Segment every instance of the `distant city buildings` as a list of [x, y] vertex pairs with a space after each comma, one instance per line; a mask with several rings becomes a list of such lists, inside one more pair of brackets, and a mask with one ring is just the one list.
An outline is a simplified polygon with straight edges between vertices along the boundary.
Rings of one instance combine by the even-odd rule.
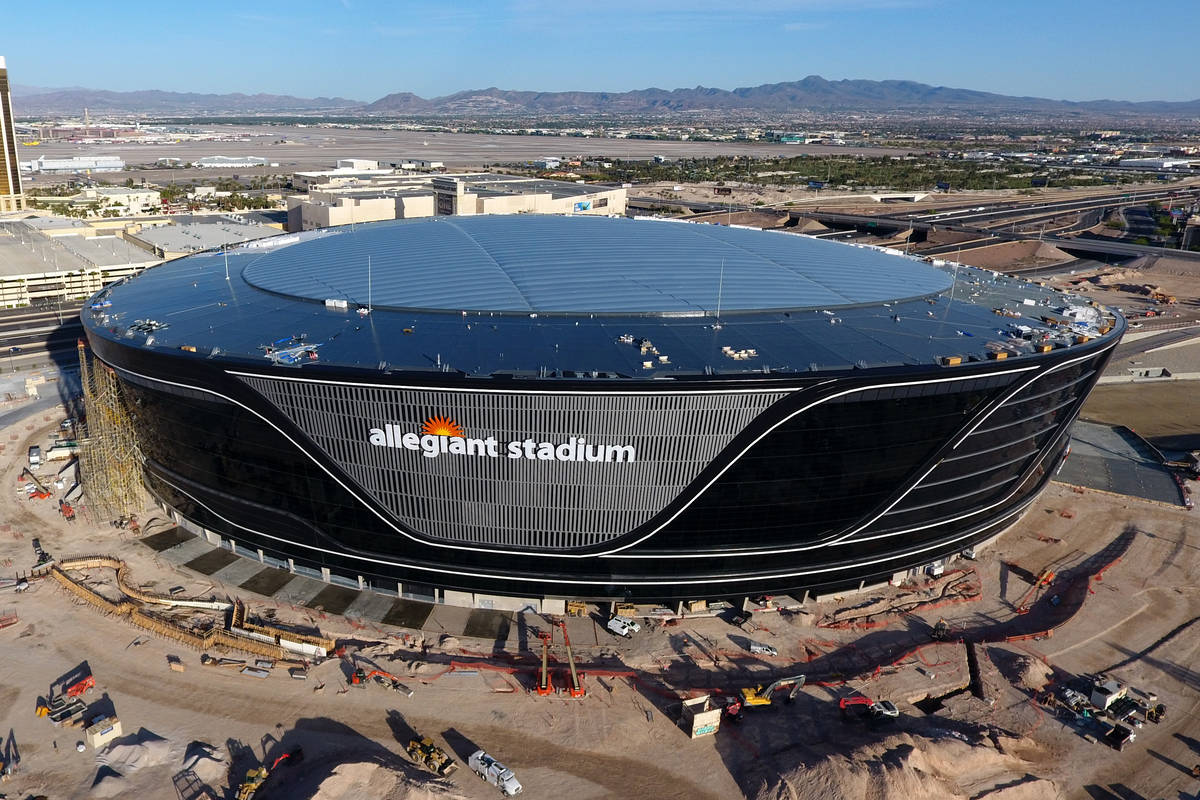
[[197, 168], [246, 168], [268, 166], [278, 166], [278, 163], [269, 163], [268, 159], [254, 156], [210, 156], [195, 160], [192, 165]]
[[45, 156], [29, 161], [21, 162], [21, 169], [31, 173], [62, 174], [113, 172], [124, 171], [126, 164], [120, 157], [114, 156], [96, 155], [94, 156], [77, 156], [69, 158], [50, 158]]
[[0, 209], [0, 213], [7, 212], [20, 211], [26, 208], [17, 153], [16, 137], [11, 106], [10, 90], [5, 58], [0, 55], [0, 152]]
[[[127, 216], [160, 211], [161, 196], [159, 191], [141, 188], [109, 187], [84, 188], [80, 193], [63, 199], [72, 207], [86, 207], [93, 206], [99, 215], [116, 216]], [[43, 202], [49, 203], [50, 198], [43, 198]]]

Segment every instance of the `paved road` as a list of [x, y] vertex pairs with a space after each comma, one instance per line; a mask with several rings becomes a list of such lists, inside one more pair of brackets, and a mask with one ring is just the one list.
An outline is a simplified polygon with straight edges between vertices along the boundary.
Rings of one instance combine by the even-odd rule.
[[63, 403], [56, 390], [58, 388], [53, 386], [37, 400], [29, 401], [0, 414], [0, 428], [13, 424], [28, 416], [39, 414]]

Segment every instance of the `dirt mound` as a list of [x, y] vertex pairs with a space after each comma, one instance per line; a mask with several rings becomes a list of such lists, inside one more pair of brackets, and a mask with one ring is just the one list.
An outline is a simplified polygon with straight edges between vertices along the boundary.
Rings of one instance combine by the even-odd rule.
[[933, 737], [899, 734], [846, 753], [832, 753], [815, 763], [801, 764], [793, 770], [783, 770], [777, 782], [767, 786], [753, 796], [755, 800], [856, 800], [867, 797], [883, 800], [966, 800], [970, 798], [993, 800], [1060, 800], [1064, 796], [1054, 783], [1031, 775], [1028, 762], [998, 749], [989, 742], [974, 745], [948, 732], [945, 736]]
[[1009, 270], [1042, 266], [1069, 261], [1071, 257], [1052, 245], [1034, 240], [1007, 242], [964, 251], [960, 254], [955, 254], [954, 259], [960, 259], [961, 263], [981, 268]]
[[1139, 284], [1143, 279], [1143, 272], [1135, 270], [1116, 270], [1107, 272], [1097, 276], [1093, 282], [1099, 285], [1106, 286], [1114, 286], [1122, 284]]
[[300, 796], [316, 800], [359, 800], [363, 798], [378, 798], [382, 800], [459, 800], [463, 797], [446, 782], [430, 777], [426, 780], [373, 763], [360, 762], [339, 765], [317, 785], [309, 787], [293, 787], [294, 796]]
[[1017, 685], [1031, 691], [1041, 690], [1052, 677], [1053, 671], [1048, 665], [1038, 659], [1027, 656], [1018, 657], [1014, 664]]

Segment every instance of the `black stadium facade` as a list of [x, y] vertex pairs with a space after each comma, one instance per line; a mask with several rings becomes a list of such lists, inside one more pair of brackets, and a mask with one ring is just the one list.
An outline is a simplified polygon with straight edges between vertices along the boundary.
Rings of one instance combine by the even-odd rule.
[[663, 221], [525, 215], [433, 218], [279, 237], [231, 251], [188, 256], [107, 288], [82, 312], [92, 353], [115, 371], [131, 409], [148, 489], [188, 527], [267, 563], [413, 596], [439, 598], [447, 591], [491, 597], [665, 600], [844, 589], [939, 560], [998, 534], [1016, 521], [1054, 474], [1068, 450], [1070, 426], [1126, 327], [1120, 315], [1081, 299], [994, 273], [786, 233]]

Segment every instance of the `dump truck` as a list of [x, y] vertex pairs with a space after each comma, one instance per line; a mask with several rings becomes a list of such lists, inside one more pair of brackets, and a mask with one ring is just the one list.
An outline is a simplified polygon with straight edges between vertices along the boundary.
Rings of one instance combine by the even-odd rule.
[[434, 773], [442, 777], [448, 776], [457, 769], [457, 764], [439, 747], [428, 737], [414, 737], [409, 741], [406, 751], [413, 761], [424, 766]]
[[482, 750], [478, 750], [471, 755], [468, 760], [468, 765], [481, 779], [498, 788], [503, 796], [510, 797], [521, 793], [523, 788], [513, 772]]

